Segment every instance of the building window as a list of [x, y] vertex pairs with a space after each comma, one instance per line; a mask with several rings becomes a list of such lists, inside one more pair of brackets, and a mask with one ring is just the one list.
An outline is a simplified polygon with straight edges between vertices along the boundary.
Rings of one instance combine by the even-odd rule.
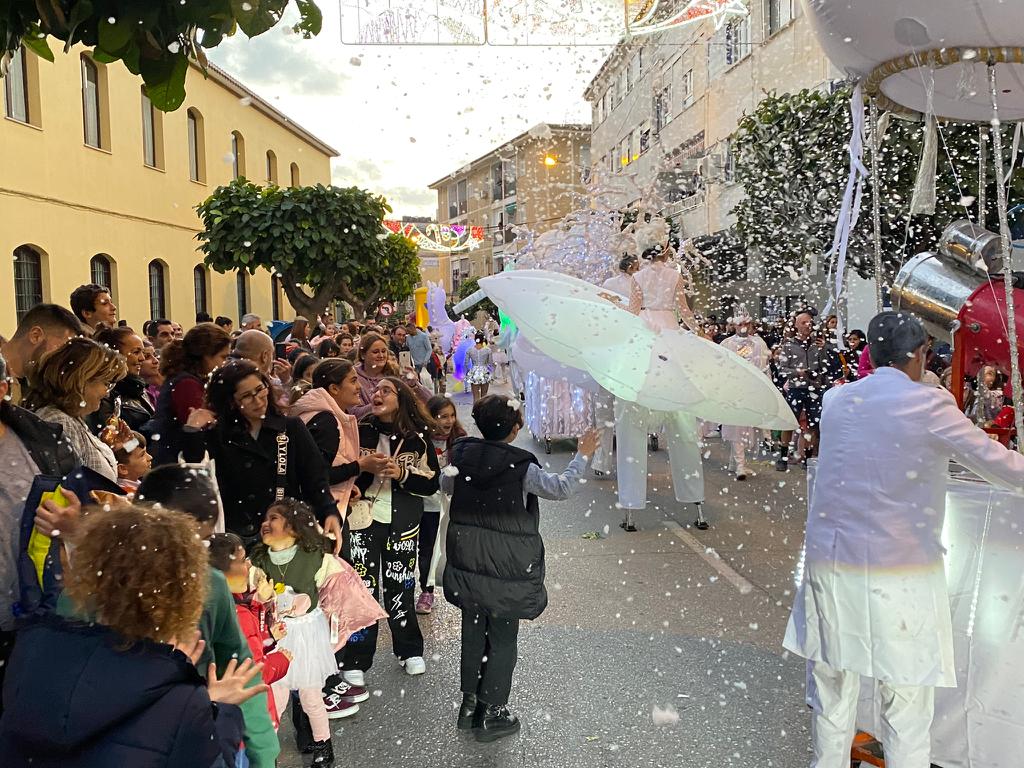
[[763, 0], [764, 4], [764, 19], [766, 30], [766, 37], [770, 37], [785, 27], [793, 19], [793, 0]]
[[684, 72], [681, 79], [681, 88], [680, 86], [682, 109], [693, 103], [693, 71], [692, 68]]
[[458, 214], [461, 215], [468, 213], [468, 183], [465, 179], [458, 182], [457, 187], [458, 210]]
[[187, 121], [189, 164], [189, 175], [191, 180], [200, 183], [205, 183], [206, 177], [206, 169], [204, 123], [201, 113], [193, 107], [187, 110]]
[[109, 257], [104, 254], [96, 254], [90, 260], [90, 278], [92, 283], [107, 288], [111, 293], [113, 290], [113, 274], [112, 263]]
[[300, 177], [299, 168], [297, 164], [293, 162], [290, 165], [290, 182], [292, 187], [296, 187], [300, 185]]
[[231, 150], [233, 178], [237, 179], [246, 175], [245, 156], [245, 142], [243, 136], [237, 131], [233, 131], [231, 135]]
[[248, 275], [244, 272], [240, 271], [236, 273], [236, 288], [238, 317], [239, 319], [249, 311], [248, 284]]
[[272, 150], [268, 150], [266, 154], [266, 174], [265, 174], [267, 183], [276, 185], [278, 182], [278, 178], [277, 159], [276, 155]]
[[624, 68], [625, 84], [625, 93], [628, 94], [632, 89], [635, 80], [636, 64], [636, 57], [634, 56]]
[[281, 319], [280, 295], [282, 290], [280, 277], [276, 275], [271, 275], [271, 282], [272, 315], [272, 319]]
[[726, 65], [730, 66], [738, 62], [749, 54], [751, 49], [750, 30], [750, 21], [749, 16], [741, 19], [736, 19], [725, 25], [725, 47]]
[[13, 253], [14, 259], [14, 285], [16, 304], [16, 315], [19, 322], [30, 309], [43, 301], [42, 257], [39, 251], [29, 245], [23, 245], [16, 248]]
[[25, 123], [29, 123], [29, 85], [25, 50], [23, 46], [13, 52], [8, 59], [8, 71], [4, 78], [6, 114], [9, 118]]
[[654, 97], [653, 113], [654, 123], [654, 133], [659, 134], [672, 119], [671, 99], [672, 91], [672, 86], [669, 84], [660, 88]]
[[149, 168], [164, 169], [163, 136], [163, 130], [162, 113], [154, 108], [143, 88], [141, 95], [141, 104], [144, 162]]
[[82, 91], [84, 138], [86, 144], [96, 148], [106, 148], [105, 127], [102, 123], [103, 110], [101, 108], [101, 81], [99, 67], [91, 58], [83, 54], [80, 59], [81, 63]]
[[641, 124], [639, 130], [639, 149], [638, 154], [642, 155], [647, 152], [650, 147], [651, 126], [649, 120], [644, 120]]
[[150, 315], [150, 319], [159, 319], [167, 317], [166, 291], [166, 268], [164, 264], [156, 259], [149, 263], [148, 268]]
[[736, 155], [733, 149], [731, 138], [723, 142], [722, 178], [725, 183], [734, 183], [736, 180]]
[[197, 265], [194, 269], [193, 273], [194, 279], [194, 298], [195, 310], [197, 314], [201, 312], [209, 312], [207, 277], [207, 269], [202, 265]]

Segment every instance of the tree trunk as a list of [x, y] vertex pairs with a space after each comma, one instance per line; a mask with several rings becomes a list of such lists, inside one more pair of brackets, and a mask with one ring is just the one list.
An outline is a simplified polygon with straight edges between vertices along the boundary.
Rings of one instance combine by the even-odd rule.
[[289, 301], [297, 315], [303, 315], [312, 324], [316, 324], [316, 318], [324, 312], [337, 290], [326, 290], [322, 287], [318, 292], [311, 297], [297, 285], [298, 281], [294, 275], [282, 272], [282, 286]]

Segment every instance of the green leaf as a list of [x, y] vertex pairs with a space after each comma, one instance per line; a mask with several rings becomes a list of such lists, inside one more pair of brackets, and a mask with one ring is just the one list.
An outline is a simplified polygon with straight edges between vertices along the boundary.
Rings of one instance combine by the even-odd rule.
[[38, 24], [32, 23], [23, 36], [21, 40], [25, 47], [49, 62], [55, 62], [54, 55], [47, 42], [46, 37], [41, 31]]
[[262, 34], [277, 24], [280, 20], [289, 0], [230, 0], [231, 9], [240, 29], [249, 37], [254, 37]]
[[105, 19], [99, 23], [98, 34], [98, 46], [109, 53], [117, 53], [132, 41], [134, 30], [138, 25], [134, 23], [127, 17], [116, 18], [114, 25]]
[[300, 14], [300, 21], [293, 26], [293, 30], [308, 39], [312, 36], [316, 36], [321, 32], [323, 19], [322, 13], [314, 0], [295, 0]]
[[184, 52], [180, 51], [175, 54], [168, 53], [165, 57], [158, 60], [140, 60], [140, 69], [145, 85], [146, 93], [155, 108], [165, 112], [175, 111], [185, 100], [185, 84], [188, 68], [188, 59]]

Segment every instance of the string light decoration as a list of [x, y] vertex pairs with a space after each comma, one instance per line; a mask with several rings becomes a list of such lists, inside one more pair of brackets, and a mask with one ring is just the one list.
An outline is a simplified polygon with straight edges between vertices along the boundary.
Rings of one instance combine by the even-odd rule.
[[480, 226], [444, 225], [429, 223], [421, 230], [417, 224], [393, 220], [384, 220], [383, 225], [387, 233], [401, 234], [412, 241], [420, 251], [451, 253], [476, 250], [484, 240], [484, 228]]
[[750, 13], [743, 0], [690, 0], [682, 4], [666, 0], [626, 0], [629, 33], [633, 35], [646, 35], [709, 20], [714, 21], [716, 31], [732, 18], [744, 18]]

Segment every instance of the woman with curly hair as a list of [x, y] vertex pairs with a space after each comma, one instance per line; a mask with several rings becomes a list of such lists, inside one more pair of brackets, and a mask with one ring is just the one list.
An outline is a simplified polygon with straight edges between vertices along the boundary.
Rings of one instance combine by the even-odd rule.
[[69, 340], [62, 346], [44, 356], [30, 375], [26, 405], [45, 421], [58, 425], [63, 429], [62, 439], [67, 441], [80, 463], [113, 481], [117, 482], [117, 461], [111, 447], [92, 432], [85, 420], [100, 408], [101, 403], [118, 381], [124, 378], [127, 370], [125, 360], [117, 351], [101, 345], [90, 339], [79, 337]]
[[[202, 648], [196, 628], [202, 611], [206, 587], [207, 556], [196, 522], [183, 513], [157, 508], [131, 507], [94, 511], [80, 523], [72, 566], [66, 574], [66, 591], [78, 611], [96, 618], [88, 623], [51, 615], [21, 629], [7, 672], [4, 713], [0, 721], [0, 749], [5, 766], [60, 765], [69, 768], [104, 765], [189, 766], [233, 765], [244, 728], [239, 704], [268, 689], [265, 685], [244, 686], [261, 672], [259, 664], [230, 662], [219, 680], [212, 666], [206, 683], [193, 666]], [[103, 680], [102, 695], [81, 695]]]
[[185, 461], [199, 462], [206, 451], [215, 461], [217, 478], [223, 503], [227, 530], [240, 536], [248, 547], [256, 542], [264, 513], [274, 501], [289, 496], [310, 504], [324, 529], [335, 536], [336, 548], [341, 546], [341, 522], [336, 503], [329, 486], [327, 467], [305, 424], [298, 418], [282, 415], [270, 396], [271, 386], [267, 376], [249, 360], [231, 360], [213, 371], [207, 386], [206, 407], [193, 410], [187, 420], [181, 441]]
[[165, 380], [158, 398], [152, 434], [154, 465], [177, 462], [181, 449], [182, 430], [192, 411], [202, 408], [204, 403], [204, 387], [209, 374], [227, 359], [230, 349], [230, 334], [223, 328], [213, 323], [200, 323], [188, 331], [182, 340], [174, 340], [164, 345], [160, 358], [160, 372]]

